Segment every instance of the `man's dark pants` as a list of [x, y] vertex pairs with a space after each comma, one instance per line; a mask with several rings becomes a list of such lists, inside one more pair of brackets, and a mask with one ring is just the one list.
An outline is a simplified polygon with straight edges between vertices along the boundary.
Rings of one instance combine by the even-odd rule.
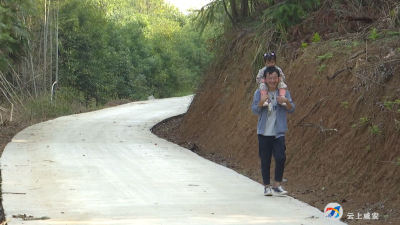
[[259, 147], [259, 156], [261, 160], [261, 171], [264, 185], [270, 185], [270, 169], [272, 154], [274, 157], [276, 165], [275, 170], [275, 181], [282, 182], [285, 164], [286, 158], [286, 152], [285, 137], [274, 138], [276, 136], [268, 136], [258, 135]]

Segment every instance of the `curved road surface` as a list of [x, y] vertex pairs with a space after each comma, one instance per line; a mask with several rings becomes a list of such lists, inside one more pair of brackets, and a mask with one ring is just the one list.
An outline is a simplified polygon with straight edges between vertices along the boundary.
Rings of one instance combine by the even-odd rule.
[[262, 196], [263, 186], [227, 168], [204, 159], [188, 150], [158, 138], [150, 132], [150, 128], [163, 119], [186, 112], [192, 96], [185, 97], [138, 102], [88, 113], [63, 117], [29, 127], [16, 135], [6, 147], [1, 159], [3, 203], [7, 219], [19, 214], [25, 214], [34, 218], [49, 217], [48, 220], [25, 221], [20, 218], [13, 218], [9, 224], [120, 224], [133, 225], [162, 224], [203, 225], [232, 224], [343, 224], [326, 220], [322, 212], [291, 197], [266, 197]]

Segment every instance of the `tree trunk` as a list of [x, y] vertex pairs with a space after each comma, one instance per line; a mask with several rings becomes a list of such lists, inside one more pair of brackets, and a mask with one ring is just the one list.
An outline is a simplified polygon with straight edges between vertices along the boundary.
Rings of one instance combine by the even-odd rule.
[[[50, 33], [49, 31], [50, 39], [50, 61], [49, 78], [49, 90], [51, 93], [52, 82], [53, 78], [53, 37], [52, 28], [51, 24], [55, 22], [53, 22], [53, 18], [55, 15], [55, 14], [53, 9], [53, 17], [52, 16], [50, 11], [49, 15]], [[47, 86], [43, 86], [46, 87], [43, 89], [47, 90]], [[49, 7], [50, 9], [50, 5], [49, 3]]]
[[236, 0], [230, 0], [231, 13], [233, 21], [234, 21], [234, 25], [235, 27], [237, 23], [239, 18], [238, 9], [236, 4]]
[[249, 5], [248, 0], [241, 0], [241, 19], [244, 20], [247, 18], [248, 18], [249, 14]]
[[47, 0], [45, 0], [45, 8], [44, 25], [44, 32], [43, 49], [44, 57], [43, 80], [43, 84], [45, 88], [47, 87], [47, 83], [46, 79], [47, 73], [47, 40], [48, 34], [47, 36], [48, 30], [48, 13]]
[[223, 3], [225, 11], [231, 21], [233, 26], [234, 26], [235, 28], [236, 24], [229, 12], [227, 8], [225, 0], [223, 0]]
[[[35, 76], [34, 69], [34, 67], [32, 53], [29, 53], [31, 66], [32, 79], [33, 83], [33, 87], [35, 95], [35, 98], [38, 98], [37, 88]], [[28, 46], [30, 49], [30, 42], [28, 39]]]
[[[38, 96], [37, 89], [37, 87], [35, 75], [33, 60], [32, 53], [33, 52], [29, 51], [30, 64], [31, 70], [31, 72], [30, 70], [32, 76], [31, 80], [33, 83], [33, 90], [35, 94], [35, 98], [39, 97]], [[31, 41], [28, 37], [27, 43], [28, 45], [28, 49], [32, 49]], [[23, 17], [23, 20], [26, 25], [26, 20], [24, 15]], [[26, 68], [28, 69], [29, 65], [28, 63]]]
[[149, 15], [151, 6], [151, 4], [149, 0], [146, 0], [146, 5], [147, 15]]
[[59, 0], [58, 2], [57, 8], [56, 23], [56, 68], [55, 81], [59, 82], [58, 80], [59, 64], [59, 38], [58, 40], [59, 32]]

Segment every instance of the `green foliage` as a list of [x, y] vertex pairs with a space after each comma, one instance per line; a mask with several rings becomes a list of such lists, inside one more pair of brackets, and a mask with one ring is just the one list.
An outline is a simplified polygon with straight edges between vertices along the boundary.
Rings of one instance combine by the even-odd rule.
[[335, 47], [343, 46], [349, 49], [353, 49], [353, 48], [358, 46], [363, 43], [360, 42], [358, 41], [339, 40], [334, 40], [336, 41], [332, 41], [332, 45]]
[[387, 31], [386, 34], [390, 36], [399, 36], [400, 34], [400, 32], [396, 31]]
[[226, 21], [230, 21], [234, 27], [241, 22], [247, 22], [249, 18], [254, 18], [258, 15], [260, 6], [263, 6], [267, 9], [262, 12], [262, 19], [265, 21], [272, 19], [272, 23], [278, 28], [281, 28], [285, 34], [290, 27], [299, 23], [304, 19], [306, 14], [317, 10], [321, 5], [321, 0], [288, 0], [284, 1], [264, 0], [254, 0], [250, 1], [236, 0], [213, 0], [199, 11], [207, 21], [213, 22], [217, 15], [221, 13], [224, 14]]
[[318, 67], [318, 72], [321, 72], [325, 70], [326, 66], [324, 63], [323, 65], [319, 66]]
[[370, 132], [374, 135], [381, 135], [382, 133], [383, 132], [379, 129], [378, 125], [374, 125], [369, 127]]
[[357, 127], [357, 123], [356, 125], [355, 123], [350, 126], [353, 128]]
[[390, 102], [386, 101], [384, 102], [384, 106], [390, 110], [394, 109], [393, 108], [394, 102]]
[[331, 44], [335, 47], [341, 46], [344, 45], [343, 41], [342, 41], [334, 40], [336, 41], [332, 41]]
[[360, 122], [361, 126], [365, 126], [369, 124], [370, 122], [370, 118], [368, 117], [362, 117], [361, 119], [360, 117]]
[[124, 99], [141, 100], [152, 94], [157, 98], [176, 96], [183, 93], [192, 93], [201, 80], [201, 75], [207, 67], [213, 56], [207, 49], [204, 36], [199, 36], [197, 32], [191, 28], [193, 24], [189, 19], [174, 8], [162, 1], [154, 0], [147, 1], [151, 6], [143, 5], [146, 1], [135, 1], [134, 6], [123, 0], [100, 1], [95, 4], [90, 0], [68, 0], [60, 7], [60, 43], [60, 78], [63, 86], [75, 88], [83, 94], [86, 103], [89, 104], [93, 98], [98, 106], [112, 99]]
[[394, 102], [390, 101], [386, 101], [385, 100], [384, 105], [387, 109], [391, 110], [393, 109], [395, 105], [400, 105], [400, 100], [395, 100]]
[[396, 11], [395, 10], [391, 10], [390, 13], [391, 18], [392, 17], [396, 17]]
[[102, 60], [109, 58], [105, 51], [107, 48], [107, 36], [105, 35], [107, 31], [107, 20], [104, 12], [99, 12], [96, 6], [88, 1], [71, 0], [60, 8], [60, 14], [62, 17], [60, 27], [61, 27], [60, 38], [61, 43], [60, 50], [60, 72], [61, 83], [65, 83], [84, 93], [85, 96], [88, 101], [92, 98], [96, 98], [96, 103], [100, 104], [105, 102], [104, 96], [108, 94], [107, 89], [115, 85], [116, 79], [112, 79], [111, 74], [107, 70], [106, 63]]
[[371, 150], [371, 148], [369, 144], [367, 147], [366, 145], [366, 150], [369, 151]]
[[317, 60], [321, 61], [332, 58], [333, 56], [333, 54], [331, 53], [327, 53], [321, 56], [317, 56]]
[[376, 28], [372, 28], [370, 33], [368, 37], [368, 39], [373, 40], [371, 41], [375, 41], [379, 36], [377, 32], [377, 29]]
[[[247, 27], [259, 34], [254, 37], [272, 44], [276, 41], [287, 42], [289, 35], [289, 28], [300, 23], [311, 13], [319, 9], [321, 5], [322, 0], [288, 0], [284, 1], [262, 0], [247, 1], [231, 0], [213, 0], [199, 10], [195, 11], [196, 15], [196, 27], [202, 31], [211, 24], [215, 27], [219, 27], [219, 29], [212, 29], [216, 34], [213, 42], [216, 47], [220, 47], [221, 42], [227, 41], [225, 37], [221, 38], [223, 32], [230, 30], [236, 27]], [[262, 15], [258, 18], [261, 9], [264, 9]], [[301, 46], [305, 47], [306, 43]]]
[[134, 19], [135, 15], [149, 15], [156, 16], [164, 18], [168, 20], [172, 20], [177, 21], [182, 23], [182, 26], [185, 22], [185, 16], [180, 13], [178, 8], [168, 3], [168, 1], [162, 0], [136, 0], [132, 1], [122, 0], [95, 0], [97, 4], [107, 15], [107, 17], [111, 18], [121, 23], [124, 23], [133, 19]]
[[0, 2], [0, 70], [4, 72], [7, 70], [8, 64], [13, 64], [13, 63], [22, 61], [23, 58], [28, 50], [28, 42], [29, 34], [28, 34], [24, 20], [24, 16], [26, 17], [30, 15], [34, 7], [30, 0], [22, 0], [16, 1], [4, 0]]
[[310, 12], [318, 8], [321, 4], [321, 0], [288, 0], [283, 4], [279, 4], [279, 2], [273, 1], [269, 1], [268, 4], [270, 5], [263, 13], [263, 19], [266, 20], [269, 18], [272, 19], [273, 24], [277, 24], [287, 31], [291, 27], [300, 23], [304, 19], [308, 12]]
[[305, 48], [309, 45], [305, 42], [302, 42], [301, 46], [303, 47], [301, 48]]
[[271, 17], [275, 22], [281, 26], [286, 30], [292, 26], [301, 22], [303, 18], [306, 14], [301, 6], [296, 4], [283, 4], [277, 8], [268, 8], [268, 9], [264, 11], [264, 18]]
[[396, 8], [390, 11], [390, 17], [391, 21], [394, 25], [396, 28], [400, 23], [400, 11], [398, 7], [396, 7]]
[[347, 102], [341, 102], [341, 105], [340, 106], [345, 108], [348, 109], [349, 103]]
[[381, 217], [385, 220], [388, 220], [390, 216], [387, 214], [385, 214]]
[[396, 165], [399, 166], [400, 166], [400, 156], [399, 158], [398, 156]]
[[321, 41], [321, 40], [320, 36], [318, 32], [316, 32], [313, 37], [313, 43], [317, 43]]
[[224, 6], [223, 1], [222, 1], [215, 0], [204, 6], [199, 10], [195, 11], [196, 15], [193, 20], [196, 22], [196, 29], [199, 29], [201, 34], [203, 32], [207, 26], [208, 25], [224, 26], [224, 22], [222, 21], [227, 21], [226, 17], [227, 17], [226, 13], [224, 10]]
[[44, 94], [40, 96], [34, 100], [32, 99], [28, 100], [24, 103], [25, 109], [23, 112], [25, 118], [29, 118], [32, 120], [40, 120], [58, 117], [86, 111], [83, 95], [82, 95], [77, 91], [72, 88], [62, 88], [56, 91], [53, 102], [50, 101], [50, 94]]

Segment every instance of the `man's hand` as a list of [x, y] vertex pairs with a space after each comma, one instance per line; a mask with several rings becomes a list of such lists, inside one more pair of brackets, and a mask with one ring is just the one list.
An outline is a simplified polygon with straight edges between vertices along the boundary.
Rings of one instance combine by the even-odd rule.
[[260, 102], [264, 103], [266, 101], [269, 99], [269, 95], [267, 94], [262, 96], [261, 97]]
[[282, 96], [278, 96], [277, 99], [278, 103], [280, 104], [284, 103], [288, 103], [288, 99], [286, 97]]
[[269, 99], [269, 95], [267, 94], [265, 95], [261, 95], [261, 98], [259, 103], [258, 104], [259, 107], [262, 108], [265, 101], [267, 101]]
[[286, 108], [287, 110], [291, 110], [293, 106], [287, 98], [283, 96], [279, 96], [278, 95], [277, 100], [279, 104], [286, 103]]

